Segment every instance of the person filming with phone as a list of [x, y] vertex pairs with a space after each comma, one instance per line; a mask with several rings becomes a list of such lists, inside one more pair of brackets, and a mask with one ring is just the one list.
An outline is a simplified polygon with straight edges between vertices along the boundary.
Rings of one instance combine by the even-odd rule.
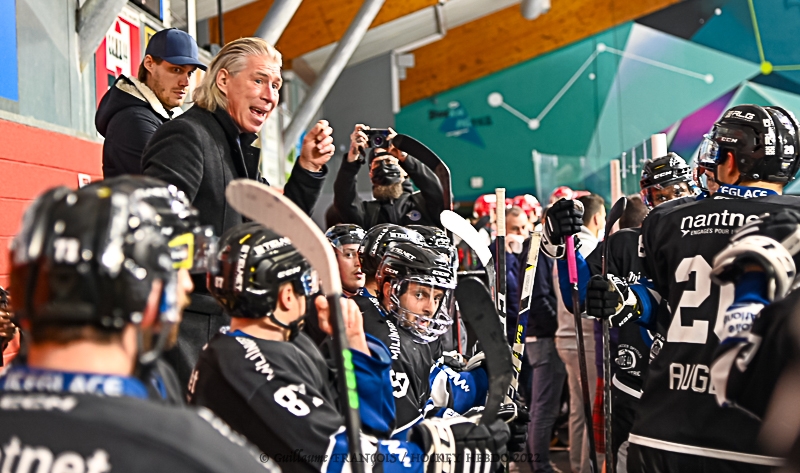
[[[372, 129], [362, 124], [357, 124], [351, 136], [350, 148], [338, 172], [334, 185], [334, 206], [341, 218], [341, 223], [355, 224], [367, 229], [382, 223], [390, 223], [404, 226], [414, 224], [440, 227], [439, 214], [444, 207], [442, 186], [435, 173], [419, 160], [395, 147], [390, 143], [397, 133], [391, 129]], [[369, 176], [372, 183], [372, 193], [375, 200], [363, 201], [357, 193], [356, 180], [360, 167], [366, 163], [369, 167]], [[420, 190], [415, 192], [412, 183]]]

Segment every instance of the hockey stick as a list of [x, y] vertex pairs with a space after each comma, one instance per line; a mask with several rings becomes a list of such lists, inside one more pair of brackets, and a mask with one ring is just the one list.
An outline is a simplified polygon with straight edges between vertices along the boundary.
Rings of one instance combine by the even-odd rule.
[[400, 150], [407, 153], [422, 162], [434, 172], [439, 180], [442, 187], [443, 193], [444, 210], [453, 210], [453, 199], [451, 179], [451, 174], [449, 168], [440, 157], [426, 146], [417, 140], [407, 135], [399, 134], [392, 139], [391, 144]]
[[356, 379], [344, 327], [340, 303], [342, 292], [336, 257], [330, 244], [314, 222], [296, 205], [274, 189], [256, 181], [247, 179], [240, 179], [232, 182], [226, 189], [226, 198], [233, 208], [244, 216], [263, 225], [281, 235], [290, 238], [294, 246], [309, 262], [316, 269], [330, 308], [334, 329], [333, 340], [338, 376], [339, 397], [343, 407], [352, 470], [357, 473], [363, 473], [364, 466], [361, 460], [359, 400], [356, 388]]
[[496, 217], [497, 235], [495, 240], [496, 246], [496, 276], [497, 280], [496, 291], [496, 301], [499, 315], [504, 331], [506, 327], [506, 317], [507, 313], [506, 304], [506, 297], [507, 293], [506, 282], [507, 277], [506, 270], [506, 258], [505, 239], [506, 235], [505, 210], [505, 188], [495, 188], [496, 202]]
[[595, 447], [591, 400], [589, 392], [585, 345], [584, 340], [579, 295], [577, 265], [576, 261], [574, 236], [570, 236], [566, 238], [566, 253], [568, 265], [569, 279], [572, 289], [572, 302], [577, 341], [578, 351], [580, 378], [582, 390], [584, 413], [587, 430], [590, 453], [590, 468], [592, 473], [598, 473]]
[[509, 386], [505, 402], [508, 403], [515, 400], [518, 390], [518, 385], [525, 345], [525, 334], [531, 306], [532, 296], [539, 253], [539, 249], [542, 237], [541, 232], [532, 232], [531, 237], [526, 240], [523, 254], [526, 254], [526, 264], [523, 281], [520, 293], [519, 310], [514, 343], [512, 347], [514, 368], [512, 380]]
[[[604, 408], [604, 435], [605, 451], [606, 473], [614, 473], [616, 465], [614, 461], [615, 453], [611, 445], [612, 435], [612, 427], [611, 378], [612, 374], [611, 369], [610, 338], [610, 324], [608, 318], [602, 321], [603, 362], [604, 394], [603, 404]], [[605, 227], [605, 238], [601, 265], [604, 279], [608, 279], [608, 257], [610, 248], [609, 241], [611, 230], [616, 223], [621, 217], [625, 210], [627, 203], [627, 199], [623, 196], [617, 200], [609, 212]]]
[[505, 330], [500, 323], [496, 308], [486, 287], [478, 278], [468, 277], [458, 282], [455, 292], [456, 298], [464, 320], [475, 332], [485, 355], [485, 366], [488, 374], [489, 384], [487, 399], [480, 422], [488, 424], [495, 420], [509, 384], [512, 378], [512, 366], [511, 355], [506, 338]]
[[466, 220], [453, 211], [445, 210], [440, 215], [441, 222], [444, 228], [460, 238], [475, 252], [485, 269], [490, 293], [494, 296], [494, 288], [496, 283], [496, 279], [492, 257], [489, 247], [485, 245], [477, 230]]

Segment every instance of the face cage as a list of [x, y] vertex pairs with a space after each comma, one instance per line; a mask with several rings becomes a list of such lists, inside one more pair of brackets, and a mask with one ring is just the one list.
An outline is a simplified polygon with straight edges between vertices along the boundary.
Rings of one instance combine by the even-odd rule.
[[[431, 316], [422, 315], [402, 307], [399, 300], [402, 285], [407, 282], [413, 282], [431, 287], [438, 287], [427, 281], [412, 278], [404, 278], [392, 283], [390, 298], [391, 306], [389, 310], [398, 320], [401, 326], [411, 334], [417, 343], [431, 343], [447, 332], [453, 321], [447, 311], [452, 290], [444, 289], [445, 294], [439, 304], [435, 313]], [[413, 321], [408, 315], [414, 316]]]

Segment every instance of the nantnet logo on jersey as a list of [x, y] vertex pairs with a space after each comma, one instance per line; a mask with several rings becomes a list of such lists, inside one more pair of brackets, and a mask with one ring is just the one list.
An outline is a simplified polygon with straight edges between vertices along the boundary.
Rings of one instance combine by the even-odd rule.
[[692, 216], [686, 216], [681, 221], [681, 228], [682, 236], [708, 234], [728, 234], [733, 230], [757, 218], [757, 214], [749, 215], [722, 210], [722, 212], [710, 213], [705, 213]]

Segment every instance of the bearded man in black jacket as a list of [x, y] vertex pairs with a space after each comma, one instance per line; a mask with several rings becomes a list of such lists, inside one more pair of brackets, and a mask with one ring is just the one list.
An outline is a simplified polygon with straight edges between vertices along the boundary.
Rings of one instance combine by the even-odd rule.
[[[278, 104], [282, 61], [280, 53], [260, 38], [242, 38], [227, 44], [211, 63], [207, 74], [194, 93], [195, 105], [180, 117], [161, 126], [147, 145], [142, 158], [142, 168], [145, 175], [161, 179], [183, 191], [199, 211], [202, 225], [213, 225], [216, 235], [244, 222], [241, 216], [225, 200], [225, 188], [234, 179], [247, 178], [265, 181], [260, 172], [260, 153], [256, 134]], [[166, 355], [185, 386], [201, 348], [220, 328], [229, 322], [206, 289], [205, 277], [194, 280], [196, 287], [191, 306], [185, 312], [177, 347]], [[304, 137], [300, 155], [284, 188], [284, 195], [310, 214], [320, 193], [327, 171], [326, 164], [334, 152], [331, 127], [322, 119]]]

